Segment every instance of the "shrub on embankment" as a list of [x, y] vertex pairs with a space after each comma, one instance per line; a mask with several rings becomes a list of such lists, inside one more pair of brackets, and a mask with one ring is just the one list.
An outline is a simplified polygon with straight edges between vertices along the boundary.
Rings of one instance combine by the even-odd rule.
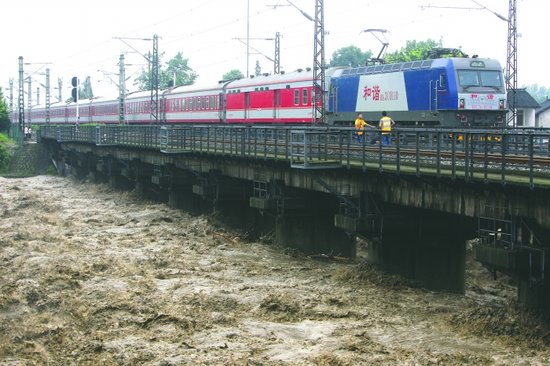
[[10, 147], [12, 143], [10, 139], [4, 134], [0, 133], [0, 173], [2, 173], [6, 172], [9, 166], [11, 159], [11, 152]]

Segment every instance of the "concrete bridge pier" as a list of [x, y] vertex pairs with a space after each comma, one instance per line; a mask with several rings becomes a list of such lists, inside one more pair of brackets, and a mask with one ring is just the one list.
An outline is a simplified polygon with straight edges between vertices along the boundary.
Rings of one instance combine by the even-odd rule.
[[343, 230], [334, 226], [334, 216], [338, 209], [338, 204], [333, 197], [318, 193], [306, 194], [298, 201], [291, 199], [293, 209], [288, 207], [276, 216], [275, 225], [275, 239], [277, 243], [283, 246], [297, 249], [307, 254], [320, 254], [349, 257], [356, 257], [356, 246], [355, 235], [350, 235]]
[[385, 269], [391, 272], [397, 273], [414, 281], [431, 290], [446, 291], [457, 293], [465, 293], [465, 241], [475, 237], [475, 222], [459, 216], [426, 210], [408, 209], [401, 207], [392, 214], [384, 214], [383, 230], [381, 240], [376, 242], [369, 246], [368, 260], [381, 265]]
[[[550, 315], [550, 279], [545, 279], [539, 283], [535, 283], [523, 279], [518, 282], [518, 301], [528, 308], [535, 309], [546, 315]], [[547, 273], [550, 266], [547, 265], [545, 271]]]
[[296, 249], [307, 254], [322, 254], [349, 257], [355, 257], [356, 253], [355, 246], [355, 237], [333, 226], [333, 217], [334, 213], [325, 213], [314, 210], [297, 214], [283, 214], [276, 217], [276, 235], [275, 239], [277, 243], [283, 246]]

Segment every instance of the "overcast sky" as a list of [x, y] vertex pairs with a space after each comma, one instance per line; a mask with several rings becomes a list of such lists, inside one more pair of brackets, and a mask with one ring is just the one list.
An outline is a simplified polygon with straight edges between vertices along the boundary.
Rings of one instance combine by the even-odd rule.
[[[162, 61], [166, 62], [180, 52], [189, 60], [189, 65], [199, 76], [197, 83], [217, 82], [228, 70], [237, 69], [246, 74], [247, 60], [246, 43], [248, 23], [250, 31], [249, 73], [253, 73], [258, 60], [263, 72], [272, 72], [273, 64], [267, 57], [274, 58], [274, 41], [264, 38], [274, 38], [276, 31], [281, 33], [281, 68], [286, 71], [313, 66], [313, 24], [285, 0], [249, 0], [249, 14], [247, 18], [247, 0], [151, 0], [98, 0], [87, 2], [60, 0], [20, 0], [3, 3], [0, 25], [2, 40], [0, 59], [0, 83], [5, 95], [9, 95], [9, 79], [13, 78], [17, 88], [18, 72], [18, 56], [24, 56], [24, 71], [34, 75], [33, 93], [40, 82], [45, 84], [44, 69], [49, 67], [52, 87], [57, 87], [57, 78], [63, 78], [63, 99], [69, 97], [70, 76], [91, 77], [94, 94], [116, 94], [116, 86], [109, 80], [109, 76], [118, 82], [118, 62], [121, 54], [125, 54], [127, 76], [137, 75], [146, 62], [142, 55], [152, 50], [152, 41], [140, 40], [159, 35], [159, 52], [164, 54]], [[325, 0], [325, 53], [327, 63], [336, 49], [352, 45], [377, 54], [382, 45], [372, 34], [361, 32], [366, 29], [385, 29], [390, 52], [403, 48], [408, 40], [442, 40], [444, 47], [462, 48], [465, 53], [498, 59], [505, 68], [507, 47], [507, 23], [496, 16], [492, 12], [508, 17], [508, 0]], [[547, 23], [550, 12], [550, 0], [517, 0], [518, 46], [518, 86], [537, 84], [550, 88], [550, 74], [548, 67]], [[297, 7], [314, 17], [315, 0], [291, 0]], [[123, 42], [115, 37], [137, 38]], [[126, 88], [136, 90], [131, 81]], [[480, 9], [476, 2], [488, 8]]]

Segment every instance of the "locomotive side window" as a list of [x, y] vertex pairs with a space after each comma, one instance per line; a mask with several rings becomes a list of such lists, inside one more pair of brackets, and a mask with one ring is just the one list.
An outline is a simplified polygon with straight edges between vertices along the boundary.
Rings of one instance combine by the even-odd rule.
[[440, 88], [442, 89], [446, 89], [447, 87], [447, 79], [446, 74], [441, 74], [439, 80]]
[[302, 105], [307, 105], [308, 103], [308, 90], [304, 88], [303, 90], [302, 88]]
[[300, 100], [299, 97], [300, 97], [299, 95], [299, 91], [300, 90], [296, 89], [294, 91], [294, 104], [297, 105], [298, 105]]

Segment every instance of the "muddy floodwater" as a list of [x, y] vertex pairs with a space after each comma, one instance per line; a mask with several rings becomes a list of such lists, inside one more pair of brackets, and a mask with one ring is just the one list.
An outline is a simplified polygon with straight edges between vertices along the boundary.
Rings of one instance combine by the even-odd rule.
[[491, 274], [475, 262], [467, 260], [467, 295], [437, 293], [416, 287], [399, 277], [382, 273], [364, 261], [364, 243], [358, 243], [359, 257], [354, 260], [319, 260], [277, 247], [268, 238], [251, 243], [243, 233], [229, 229], [205, 216], [195, 216], [108, 186], [76, 181], [70, 178], [40, 176], [26, 179], [0, 179], [0, 365], [433, 365], [550, 365], [550, 331], [537, 316], [520, 310], [515, 301], [515, 289], [510, 279], [500, 277], [495, 281]]

